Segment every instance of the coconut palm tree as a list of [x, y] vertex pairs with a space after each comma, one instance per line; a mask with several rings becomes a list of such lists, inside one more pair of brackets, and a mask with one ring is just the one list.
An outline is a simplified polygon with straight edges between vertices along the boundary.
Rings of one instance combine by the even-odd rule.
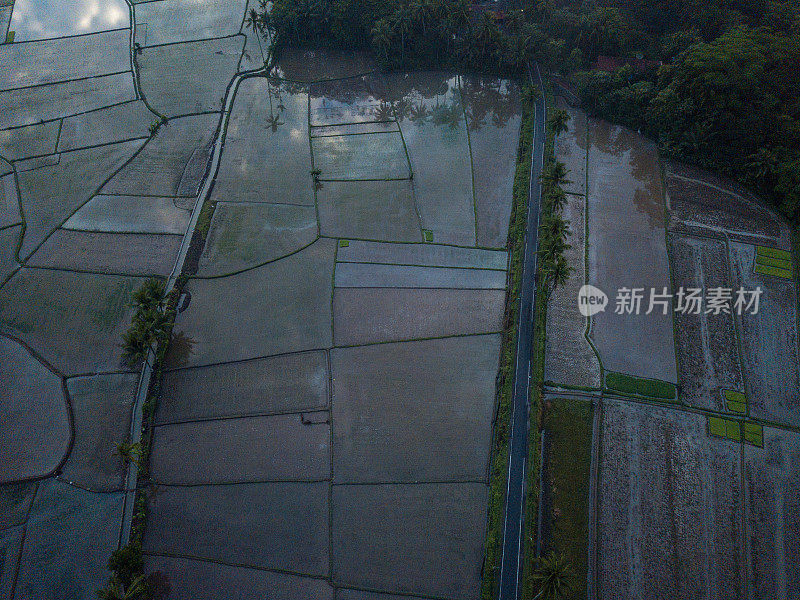
[[410, 35], [414, 25], [414, 15], [412, 9], [406, 4], [402, 4], [394, 14], [394, 31], [400, 34], [401, 44], [401, 62], [404, 62], [406, 36]]
[[372, 40], [373, 44], [378, 50], [383, 57], [385, 63], [389, 63], [389, 52], [392, 46], [393, 41], [392, 34], [392, 27], [386, 19], [380, 19], [375, 25], [372, 30]]
[[561, 186], [570, 182], [566, 179], [568, 172], [564, 164], [557, 161], [546, 165], [540, 176], [541, 181], [546, 185], [555, 186]]
[[475, 39], [478, 51], [484, 56], [492, 54], [501, 35], [499, 27], [493, 14], [488, 11], [483, 11], [479, 23], [478, 28], [475, 34]]
[[557, 136], [568, 130], [568, 124], [571, 118], [568, 112], [562, 109], [557, 109], [552, 112], [548, 119], [548, 125], [553, 133]]
[[545, 277], [546, 284], [553, 289], [560, 287], [566, 284], [574, 268], [569, 265], [565, 257], [562, 255], [557, 258], [555, 262], [546, 266], [543, 270]]
[[98, 591], [97, 593], [99, 600], [146, 600], [151, 597], [150, 588], [148, 581], [144, 575], [138, 575], [133, 578], [128, 585], [125, 585], [116, 574], [113, 574], [110, 579], [106, 588]]
[[558, 240], [566, 244], [569, 232], [568, 222], [559, 216], [555, 215], [551, 215], [546, 218], [543, 223], [542, 226], [543, 235], [550, 240]]
[[134, 307], [142, 307], [151, 308], [162, 307], [165, 297], [166, 289], [163, 281], [155, 278], [148, 278], [145, 282], [139, 289], [134, 292], [132, 298]]
[[566, 194], [562, 188], [557, 186], [553, 186], [548, 189], [545, 198], [546, 201], [555, 212], [561, 212], [566, 204], [567, 200]]
[[545, 557], [539, 560], [539, 564], [533, 575], [533, 579], [539, 590], [534, 600], [563, 600], [574, 590], [574, 573], [562, 553], [558, 555], [552, 552]]
[[258, 12], [255, 8], [251, 8], [245, 21], [245, 25], [255, 33], [259, 30], [260, 26], [261, 19]]

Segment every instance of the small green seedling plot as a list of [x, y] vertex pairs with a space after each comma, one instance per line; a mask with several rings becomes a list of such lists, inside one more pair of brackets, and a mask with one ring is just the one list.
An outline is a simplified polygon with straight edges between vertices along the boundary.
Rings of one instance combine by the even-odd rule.
[[677, 400], [677, 393], [675, 385], [671, 383], [659, 380], [641, 378], [614, 372], [609, 372], [605, 377], [606, 388], [610, 391], [626, 394], [630, 394], [650, 398], [671, 401]]
[[5, 42], [11, 44], [9, 43], [14, 43], [15, 37], [15, 31], [11, 30], [7, 32], [7, 34]]
[[349, 246], [349, 240], [343, 239], [341, 240], [339, 240], [339, 247], [344, 248]]
[[734, 420], [721, 418], [722, 417], [709, 417], [709, 433], [713, 436], [721, 437], [735, 441], [741, 441], [741, 428], [739, 422]]
[[756, 273], [790, 279], [793, 277], [793, 272], [791, 254], [787, 251], [775, 248], [757, 246], [754, 269]]
[[423, 229], [423, 233], [425, 242], [433, 242], [433, 233], [432, 231], [427, 229]]
[[723, 390], [722, 392], [728, 411], [744, 414], [747, 412], [747, 402], [746, 395], [742, 392], [731, 390]]
[[760, 424], [749, 422], [745, 422], [743, 425], [743, 434], [745, 442], [758, 447], [763, 447], [763, 428]]
[[757, 447], [763, 447], [763, 429], [762, 425], [751, 422], [744, 422], [718, 417], [710, 416], [708, 423], [709, 431], [710, 435], [727, 439], [738, 442], [744, 441], [744, 442]]

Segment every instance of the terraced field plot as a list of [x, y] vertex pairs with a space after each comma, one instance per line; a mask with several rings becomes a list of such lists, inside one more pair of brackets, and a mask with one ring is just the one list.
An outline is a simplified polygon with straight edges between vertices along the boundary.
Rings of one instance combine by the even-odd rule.
[[[570, 129], [556, 140], [556, 154], [578, 178], [567, 185], [572, 260], [578, 267], [562, 290], [555, 290], [549, 305], [546, 377], [553, 389], [554, 404], [594, 407], [590, 474], [578, 476], [557, 451], [560, 439], [545, 445], [545, 473], [589, 503], [587, 535], [585, 540], [570, 537], [583, 523], [557, 489], [545, 495], [544, 547], [585, 555], [588, 592], [602, 598], [706, 597], [711, 598], [791, 598], [800, 593], [796, 574], [800, 568], [800, 556], [792, 549], [800, 539], [794, 490], [788, 480], [796, 462], [795, 429], [800, 423], [796, 402], [800, 395], [797, 360], [797, 295], [789, 227], [750, 192], [723, 179], [683, 165], [665, 164], [664, 185], [656, 174], [659, 160], [636, 135], [590, 121], [587, 141], [582, 144], [583, 112], [570, 108]], [[667, 286], [676, 298], [666, 314], [645, 315], [648, 300], [644, 297], [639, 320], [614, 313], [614, 286], [606, 290], [603, 281], [647, 288]], [[577, 291], [587, 280], [611, 293], [606, 311], [586, 319], [578, 313]], [[730, 309], [715, 312], [705, 302], [713, 289], [730, 289]], [[679, 310], [678, 292], [699, 289], [704, 297], [699, 308]], [[738, 290], [760, 290], [757, 305], [735, 304]], [[604, 390], [599, 394], [594, 361], [583, 356], [598, 357]], [[677, 379], [664, 375], [676, 357]], [[609, 217], [626, 204], [629, 216]], [[546, 434], [562, 431], [545, 421]], [[579, 181], [588, 172], [588, 194]], [[580, 267], [586, 252], [588, 278]], [[635, 261], [627, 252], [637, 247]], [[661, 363], [661, 376], [651, 369]]]
[[[165, 276], [173, 270], [208, 164], [220, 119], [221, 102], [240, 62], [247, 37], [241, 33], [246, 5], [217, 4], [230, 18], [223, 22], [207, 22], [200, 37], [213, 39], [191, 46], [180, 44], [155, 49], [142, 38], [142, 52], [134, 53], [133, 41], [148, 32], [152, 44], [195, 39], [152, 7], [145, 25], [124, 1], [108, 0], [92, 3], [21, 0], [0, 3], [0, 53], [0, 256], [0, 344], [2, 348], [0, 454], [0, 598], [69, 600], [94, 598], [108, 578], [107, 559], [123, 538], [123, 512], [128, 466], [116, 449], [129, 438], [140, 372], [122, 361], [121, 336], [131, 322], [131, 293], [143, 283], [145, 275]], [[203, 78], [198, 60], [217, 66]], [[165, 71], [178, 60], [175, 73]], [[251, 57], [246, 65], [262, 66]], [[167, 116], [152, 111], [157, 105]]]
[[[153, 477], [165, 491], [153, 498], [145, 545], [148, 565], [166, 570], [175, 598], [188, 596], [194, 585], [182, 581], [204, 561], [215, 561], [205, 578], [284, 593], [294, 590], [338, 590], [367, 588], [387, 594], [418, 594], [457, 599], [477, 597], [483, 544], [489, 452], [506, 285], [507, 252], [480, 248], [476, 235], [470, 152], [459, 78], [443, 74], [414, 74], [401, 85], [375, 73], [319, 83], [301, 73], [302, 85], [264, 76], [243, 79], [236, 92], [212, 198], [217, 205], [195, 275], [186, 286], [192, 301], [177, 317], [176, 330], [184, 342], [172, 348], [159, 405], [153, 448]], [[464, 168], [463, 179], [440, 200], [444, 215], [430, 202], [426, 213], [443, 225], [470, 223], [461, 244], [448, 244], [420, 211], [419, 177], [435, 185], [442, 168], [434, 136], [418, 154], [404, 142], [407, 114], [396, 118], [392, 94], [414, 97], [420, 105], [450, 102], [452, 124], [421, 111], [414, 125], [445, 137], [447, 150]], [[478, 133], [495, 108], [506, 120], [492, 119], [493, 136], [512, 135], [497, 158], [498, 164], [514, 165], [518, 110], [514, 83], [476, 79], [473, 132]], [[483, 209], [492, 246], [503, 246], [512, 197], [500, 193]], [[478, 181], [510, 190], [511, 168], [475, 174]], [[216, 540], [203, 540], [195, 533], [200, 526], [225, 529]], [[373, 568], [364, 563], [381, 555]], [[424, 242], [428, 228], [434, 242]]]
[[[213, 211], [202, 247], [193, 246], [185, 265], [188, 281], [166, 364], [152, 438], [152, 482], [144, 547], [148, 569], [160, 569], [171, 588], [168, 598], [229, 598], [231, 588], [281, 598], [416, 594], [456, 600], [478, 597], [485, 525], [489, 454], [507, 277], [506, 239], [520, 121], [519, 88], [512, 81], [434, 73], [385, 76], [362, 58], [324, 55], [312, 62], [291, 57], [268, 73], [262, 69], [266, 40], [243, 28], [248, 2], [137, 2], [115, 28], [94, 20], [82, 36], [59, 38], [76, 25], [68, 19], [52, 38], [2, 46], [0, 66], [0, 327], [5, 378], [16, 384], [0, 391], [0, 403], [12, 417], [0, 435], [0, 491], [0, 594], [11, 599], [89, 599], [105, 584], [107, 557], [126, 535], [130, 502], [128, 465], [117, 450], [137, 421], [138, 370], [122, 361], [121, 337], [132, 319], [131, 293], [150, 276], [177, 276], [203, 201]], [[34, 20], [46, 4], [19, 2], [20, 15]]]

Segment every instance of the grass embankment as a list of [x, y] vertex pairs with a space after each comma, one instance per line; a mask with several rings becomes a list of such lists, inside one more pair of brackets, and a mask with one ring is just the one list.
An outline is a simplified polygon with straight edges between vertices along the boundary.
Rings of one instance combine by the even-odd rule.
[[[529, 430], [529, 451], [527, 467], [523, 556], [524, 560], [522, 594], [524, 600], [531, 600], [537, 592], [533, 577], [536, 566], [536, 538], [538, 529], [541, 453], [539, 432], [542, 424], [542, 405], [544, 374], [547, 307], [550, 291], [543, 278], [537, 276], [534, 303], [535, 316], [533, 326], [531, 377], [531, 406]], [[554, 149], [555, 133], [548, 127], [546, 134], [544, 153], [544, 170], [556, 163]], [[549, 80], [545, 82], [545, 95], [548, 117], [554, 113], [555, 105], [552, 84]], [[555, 211], [554, 207], [543, 198], [540, 209], [540, 223], [544, 223]]]
[[534, 104], [528, 94], [523, 94], [521, 129], [513, 191], [513, 205], [508, 240], [508, 248], [510, 256], [510, 285], [507, 293], [498, 385], [497, 411], [495, 417], [490, 478], [489, 501], [481, 593], [481, 600], [494, 600], [497, 595], [498, 578], [502, 546], [502, 531], [507, 482], [509, 433], [519, 314], [519, 305], [530, 177], [530, 169], [535, 117]]
[[[107, 587], [97, 592], [101, 599], [127, 598], [148, 599], [154, 597], [158, 583], [154, 577], [145, 577], [142, 553], [142, 542], [147, 512], [147, 500], [151, 487], [149, 462], [157, 397], [160, 392], [162, 373], [177, 310], [177, 303], [185, 283], [185, 277], [179, 277], [174, 288], [165, 297], [163, 282], [149, 279], [138, 292], [134, 293], [134, 304], [139, 304], [131, 326], [124, 336], [127, 360], [151, 360], [148, 349], [153, 348], [152, 374], [142, 410], [142, 429], [140, 440], [121, 441], [119, 448], [128, 448], [127, 459], [135, 461], [138, 468], [132, 520], [129, 541], [127, 545], [112, 553], [109, 562], [111, 574]], [[147, 303], [142, 303], [141, 298], [148, 295]], [[161, 315], [152, 314], [157, 310]]]
[[586, 597], [588, 537], [589, 485], [591, 462], [593, 409], [591, 401], [560, 399], [546, 403], [544, 410], [543, 426], [545, 430], [547, 451], [546, 470], [549, 514], [545, 516], [549, 542], [545, 550], [564, 556], [575, 575], [573, 594], [568, 598], [576, 600]]
[[[190, 276], [196, 272], [200, 256], [203, 250], [215, 209], [216, 203], [207, 198], [198, 217], [181, 275], [177, 277], [174, 288], [166, 295], [163, 305], [163, 313], [165, 318], [163, 334], [154, 346], [155, 357], [150, 385], [143, 406], [142, 429], [136, 460], [138, 469], [134, 507], [129, 542], [126, 546], [112, 553], [109, 563], [111, 575], [107, 588], [100, 591], [101, 597], [114, 598], [113, 593], [127, 592], [136, 598], [146, 599], [156, 597], [161, 583], [155, 576], [145, 577], [142, 553], [142, 544], [147, 516], [148, 495], [151, 489], [149, 462], [157, 400], [160, 396], [162, 376], [176, 314], [178, 301]], [[131, 332], [136, 325], [135, 318], [132, 327]]]
[[633, 395], [662, 400], [671, 401], [677, 401], [677, 393], [675, 385], [665, 381], [642, 378], [614, 372], [607, 372], [605, 379], [605, 386], [610, 391], [629, 395]]

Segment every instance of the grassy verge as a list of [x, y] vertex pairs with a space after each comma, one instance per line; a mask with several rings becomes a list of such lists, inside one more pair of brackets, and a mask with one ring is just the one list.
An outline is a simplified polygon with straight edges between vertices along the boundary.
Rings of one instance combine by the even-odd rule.
[[[539, 508], [541, 451], [539, 434], [542, 422], [542, 402], [544, 375], [547, 307], [550, 291], [541, 278], [537, 277], [534, 304], [535, 317], [533, 327], [531, 376], [532, 394], [529, 432], [529, 451], [527, 469], [523, 555], [524, 559], [522, 593], [523, 600], [531, 600], [537, 592], [532, 577], [536, 566], [536, 540]], [[547, 131], [544, 152], [544, 168], [555, 163], [554, 148], [555, 134], [548, 127]], [[547, 80], [545, 84], [546, 103], [549, 116], [556, 107], [551, 81]], [[543, 201], [540, 208], [540, 222], [544, 222], [553, 208]]]
[[605, 385], [608, 390], [623, 394], [631, 394], [650, 398], [674, 401], [678, 398], [675, 385], [664, 381], [634, 377], [620, 373], [608, 372], [605, 379]]
[[129, 543], [118, 551], [113, 552], [109, 562], [109, 567], [112, 573], [107, 588], [98, 592], [102, 598], [115, 598], [114, 593], [125, 591], [136, 598], [146, 599], [157, 597], [164, 583], [155, 575], [145, 576], [142, 555], [142, 542], [147, 518], [148, 498], [152, 488], [149, 472], [154, 420], [158, 399], [160, 395], [163, 371], [176, 314], [178, 301], [189, 278], [196, 270], [208, 233], [216, 204], [207, 198], [199, 216], [190, 244], [182, 274], [178, 277], [173, 288], [165, 298], [164, 313], [167, 319], [167, 327], [164, 339], [155, 349], [155, 359], [150, 385], [143, 406], [142, 428], [139, 453], [137, 458], [138, 472]]
[[560, 399], [547, 403], [544, 409], [543, 426], [546, 432], [546, 469], [548, 500], [547, 529], [549, 533], [547, 551], [563, 554], [575, 574], [575, 590], [569, 598], [575, 600], [586, 597], [588, 538], [588, 500], [592, 445], [592, 429], [593, 411], [591, 401]]
[[514, 366], [516, 357], [517, 325], [519, 318], [519, 303], [530, 175], [530, 168], [535, 116], [534, 103], [524, 100], [522, 121], [513, 191], [513, 206], [508, 241], [508, 248], [510, 255], [510, 277], [507, 295], [499, 373], [497, 385], [498, 395], [493, 437], [492, 458], [490, 466], [490, 484], [481, 596], [481, 600], [495, 600], [497, 592], [502, 544], [502, 530], [507, 481], [509, 430], [513, 388]]

